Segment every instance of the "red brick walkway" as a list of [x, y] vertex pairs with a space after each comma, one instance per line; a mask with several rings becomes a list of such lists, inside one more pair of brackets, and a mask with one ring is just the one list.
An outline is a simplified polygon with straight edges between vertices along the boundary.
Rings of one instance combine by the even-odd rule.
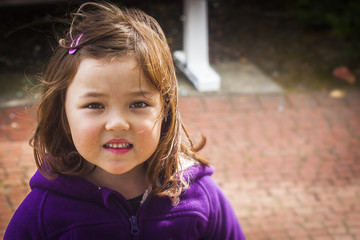
[[[360, 240], [360, 93], [353, 93], [342, 99], [332, 99], [323, 93], [314, 94], [208, 96], [182, 97], [180, 102], [183, 118], [193, 137], [198, 138], [201, 132], [208, 137], [208, 143], [202, 153], [211, 159], [217, 170], [214, 177], [231, 201], [248, 240], [263, 240], [267, 239], [282, 240]], [[0, 235], [2, 235], [13, 212], [29, 190], [27, 182], [35, 170], [32, 154], [28, 142], [34, 122], [32, 112], [21, 107], [0, 110]]]

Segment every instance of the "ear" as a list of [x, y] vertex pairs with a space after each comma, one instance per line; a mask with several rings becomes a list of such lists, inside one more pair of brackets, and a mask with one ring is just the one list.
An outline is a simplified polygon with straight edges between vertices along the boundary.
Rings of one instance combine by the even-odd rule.
[[166, 122], [167, 122], [168, 116], [171, 110], [170, 104], [170, 100], [169, 97], [166, 97], [165, 100], [163, 114], [163, 121]]
[[162, 119], [163, 117], [163, 122], [167, 122], [170, 112], [171, 114], [171, 110], [170, 106], [166, 106], [168, 107], [164, 107], [166, 108], [164, 109]]
[[163, 115], [162, 113], [162, 118], [163, 122], [167, 122], [168, 115], [167, 112], [164, 111]]
[[67, 117], [65, 109], [65, 106], [62, 111], [61, 120], [62, 128], [64, 132], [64, 133], [69, 140], [72, 140], [71, 133], [71, 132], [68, 121], [67, 122]]

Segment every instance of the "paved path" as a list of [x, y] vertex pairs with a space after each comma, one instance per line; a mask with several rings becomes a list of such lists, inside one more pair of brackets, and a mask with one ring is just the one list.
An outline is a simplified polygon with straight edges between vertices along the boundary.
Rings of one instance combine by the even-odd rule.
[[[209, 140], [202, 153], [210, 158], [217, 170], [214, 177], [231, 201], [248, 240], [360, 240], [360, 93], [353, 93], [342, 99], [332, 99], [321, 93], [315, 94], [202, 96], [181, 97], [180, 102], [183, 118], [194, 138], [199, 138], [201, 131]], [[2, 235], [13, 212], [29, 190], [27, 182], [35, 170], [32, 154], [28, 142], [34, 122], [32, 112], [21, 107], [0, 109], [0, 235]]]

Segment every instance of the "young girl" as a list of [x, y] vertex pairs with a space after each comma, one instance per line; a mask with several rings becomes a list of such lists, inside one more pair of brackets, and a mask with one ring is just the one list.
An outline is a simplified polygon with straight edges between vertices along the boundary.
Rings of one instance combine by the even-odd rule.
[[162, 30], [155, 20], [139, 10], [120, 9], [110, 4], [84, 3], [73, 16], [72, 24], [64, 39], [61, 39], [44, 75], [42, 95], [37, 114], [38, 124], [32, 142], [38, 170], [30, 181], [31, 191], [15, 213], [5, 233], [5, 239], [149, 239], [245, 239], [230, 204], [211, 177], [213, 170], [197, 152], [183, 127], [178, 109], [177, 84], [171, 53]]

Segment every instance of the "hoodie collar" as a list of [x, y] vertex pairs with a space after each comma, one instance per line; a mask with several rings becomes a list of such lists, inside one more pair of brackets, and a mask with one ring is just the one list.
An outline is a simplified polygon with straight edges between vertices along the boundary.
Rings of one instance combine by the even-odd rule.
[[[31, 189], [38, 188], [44, 189], [56, 192], [73, 197], [83, 199], [87, 201], [99, 202], [100, 201], [106, 203], [109, 196], [114, 194], [119, 195], [123, 198], [120, 194], [110, 189], [104, 188], [100, 188], [92, 183], [78, 176], [67, 176], [61, 175], [54, 179], [49, 179], [45, 177], [37, 170], [33, 177], [32, 177], [30, 181], [30, 185]], [[214, 170], [212, 167], [203, 166], [196, 163], [193, 160], [183, 159], [181, 161], [181, 173], [185, 180], [190, 183], [204, 176], [213, 174]]]

